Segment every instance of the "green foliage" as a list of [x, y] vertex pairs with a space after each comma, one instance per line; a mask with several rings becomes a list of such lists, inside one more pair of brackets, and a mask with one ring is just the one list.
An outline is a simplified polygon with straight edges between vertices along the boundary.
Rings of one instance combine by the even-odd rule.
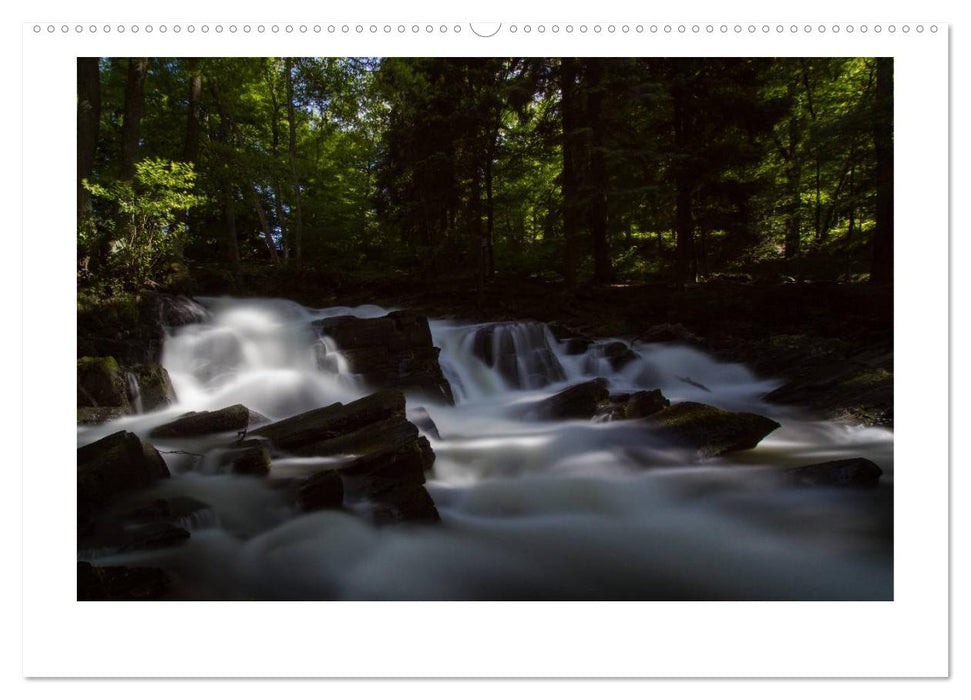
[[[108, 276], [113, 283], [138, 288], [158, 272], [163, 261], [178, 250], [186, 227], [179, 217], [200, 201], [193, 192], [195, 173], [191, 164], [155, 159], [145, 159], [136, 164], [136, 172], [133, 180], [117, 180], [106, 185], [84, 182], [85, 186], [92, 195], [106, 203], [116, 212], [115, 218], [106, 225], [108, 239], [111, 243], [108, 260]], [[93, 241], [81, 239], [78, 247], [90, 247]]]

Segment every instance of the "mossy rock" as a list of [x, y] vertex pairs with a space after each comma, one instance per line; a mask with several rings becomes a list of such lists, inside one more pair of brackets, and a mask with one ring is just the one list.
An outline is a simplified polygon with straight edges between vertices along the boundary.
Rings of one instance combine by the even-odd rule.
[[608, 399], [607, 379], [598, 378], [571, 386], [546, 399], [539, 401], [529, 408], [526, 414], [527, 418], [543, 420], [556, 419], [590, 419], [596, 414], [599, 406]]
[[77, 359], [77, 407], [111, 407], [123, 409], [124, 414], [130, 411], [125, 374], [115, 358], [110, 357], [84, 357]]
[[644, 419], [650, 430], [666, 441], [695, 450], [700, 457], [712, 457], [728, 452], [752, 449], [765, 437], [781, 425], [775, 421], [757, 414], [743, 412], [735, 413], [704, 404], [692, 402], [682, 402], [668, 407]]
[[142, 442], [137, 435], [126, 431], [120, 431], [77, 449], [77, 493], [79, 517], [84, 517], [105, 506], [120, 495], [149, 485], [160, 479], [169, 477], [169, 472], [163, 458], [151, 444]]
[[134, 377], [138, 387], [142, 411], [147, 412], [172, 405], [176, 400], [176, 395], [167, 371], [159, 362], [132, 366], [130, 370]]

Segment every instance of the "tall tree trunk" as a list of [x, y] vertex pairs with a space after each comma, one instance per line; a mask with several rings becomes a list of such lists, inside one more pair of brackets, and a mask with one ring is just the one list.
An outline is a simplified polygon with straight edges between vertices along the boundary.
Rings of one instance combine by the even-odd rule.
[[877, 58], [876, 104], [874, 126], [874, 141], [876, 156], [876, 224], [873, 240], [873, 254], [870, 281], [877, 285], [893, 285], [894, 194], [893, 189], [894, 165], [893, 140], [893, 115], [894, 107], [893, 84], [893, 58]]
[[267, 248], [270, 256], [271, 262], [276, 266], [279, 262], [279, 256], [274, 242], [272, 236], [272, 228], [266, 215], [257, 184], [253, 183], [249, 191], [252, 204], [257, 215]]
[[294, 203], [295, 226], [293, 246], [295, 259], [299, 262], [302, 256], [302, 229], [301, 194], [296, 165], [296, 124], [294, 98], [293, 74], [293, 59], [288, 57], [285, 61], [287, 96], [287, 107], [289, 134], [289, 141], [288, 145], [291, 180], [291, 186], [293, 191]]
[[494, 133], [490, 139], [490, 144], [487, 155], [485, 170], [486, 198], [486, 232], [485, 236], [486, 242], [486, 275], [490, 279], [495, 277], [494, 226], [493, 167], [493, 160], [495, 156], [496, 138]]
[[101, 103], [100, 88], [100, 71], [98, 58], [78, 58], [77, 69], [77, 88], [78, 92], [77, 119], [77, 219], [79, 230], [84, 230], [90, 238], [94, 233], [93, 210], [91, 195], [83, 186], [83, 181], [91, 178], [93, 172], [99, 132]]
[[561, 190], [563, 199], [565, 246], [566, 250], [565, 275], [567, 285], [572, 288], [576, 285], [578, 259], [577, 248], [577, 241], [579, 225], [579, 138], [579, 108], [576, 82], [578, 71], [577, 59], [564, 57], [561, 61], [560, 75], [562, 126], [562, 151], [563, 161]]
[[134, 176], [140, 137], [140, 123], [144, 108], [144, 87], [148, 66], [148, 58], [130, 58], [128, 67], [121, 138], [121, 162], [120, 177], [124, 180], [129, 180]]
[[[222, 240], [222, 248], [224, 257], [232, 264], [234, 271], [238, 273], [240, 260], [235, 213], [235, 199], [233, 181], [233, 169], [230, 155], [226, 155], [218, 157], [222, 194], [222, 205], [224, 222]], [[219, 118], [219, 137], [226, 151], [230, 153], [233, 148], [233, 131], [229, 115], [220, 97], [220, 91], [217, 81], [210, 79], [208, 83], [210, 91], [215, 101]]]
[[591, 131], [590, 180], [591, 203], [590, 207], [592, 242], [595, 282], [603, 284], [611, 282], [612, 275], [609, 249], [607, 191], [605, 157], [605, 142], [603, 112], [602, 58], [587, 59], [588, 97], [588, 123]]
[[675, 216], [676, 246], [677, 263], [676, 267], [678, 284], [682, 286], [687, 282], [695, 282], [695, 256], [693, 227], [691, 207], [692, 201], [693, 178], [689, 165], [685, 162], [688, 151], [688, 109], [686, 92], [677, 77], [672, 91], [674, 114], [675, 149], [680, 155], [680, 159], [675, 168], [676, 209]]
[[477, 165], [475, 165], [471, 181], [468, 208], [470, 231], [470, 242], [473, 247], [472, 256], [472, 261], [475, 268], [475, 279], [477, 299], [477, 303], [481, 305], [484, 291], [486, 242], [482, 226], [481, 195], [481, 174]]
[[[202, 76], [200, 69], [201, 60], [197, 58], [189, 58], [185, 60], [188, 76], [188, 104], [186, 130], [182, 161], [193, 166], [197, 164], [200, 145], [200, 132]], [[177, 224], [188, 227], [188, 210], [180, 210], [176, 216]], [[177, 239], [175, 243], [177, 255], [181, 256], [183, 252], [182, 245], [182, 239]]]

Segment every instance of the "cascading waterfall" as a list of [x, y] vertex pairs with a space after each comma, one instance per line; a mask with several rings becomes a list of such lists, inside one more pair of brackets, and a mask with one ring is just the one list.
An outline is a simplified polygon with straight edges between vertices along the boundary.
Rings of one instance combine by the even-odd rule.
[[[376, 527], [351, 514], [335, 511], [298, 514], [274, 485], [275, 480], [313, 473], [326, 459], [296, 457], [275, 461], [268, 480], [226, 474], [190, 453], [207, 452], [205, 441], [152, 441], [163, 453], [174, 476], [153, 489], [154, 497], [189, 497], [207, 504], [210, 513], [185, 544], [173, 548], [105, 555], [94, 563], [160, 565], [192, 581], [192, 596], [219, 598], [391, 599], [883, 599], [892, 598], [892, 432], [810, 420], [760, 399], [778, 383], [758, 378], [742, 365], [719, 362], [697, 349], [675, 344], [633, 344], [621, 362], [607, 345], [621, 339], [599, 339], [581, 353], [556, 340], [544, 323], [471, 324], [431, 321], [434, 344], [442, 349], [439, 362], [456, 398], [456, 406], [438, 405], [409, 395], [408, 409], [425, 406], [441, 437], [425, 429], [437, 458], [427, 486], [443, 519], [441, 527]], [[375, 306], [313, 310], [285, 300], [201, 299], [209, 313], [202, 321], [170, 331], [162, 356], [180, 402], [163, 410], [78, 429], [79, 446], [122, 428], [142, 435], [187, 410], [209, 410], [240, 403], [275, 420], [338, 401], [346, 402], [370, 393], [367, 385], [346, 370], [338, 347], [312, 330], [312, 320], [342, 315], [375, 318], [389, 311]], [[571, 385], [595, 377], [604, 377], [612, 394], [659, 388], [673, 402], [688, 400], [769, 415], [783, 424], [754, 450], [686, 464], [684, 454], [655, 441], [633, 421], [524, 421], [524, 408]], [[846, 456], [868, 457], [885, 470], [879, 488], [870, 492], [774, 488], [765, 478], [772, 470]]]

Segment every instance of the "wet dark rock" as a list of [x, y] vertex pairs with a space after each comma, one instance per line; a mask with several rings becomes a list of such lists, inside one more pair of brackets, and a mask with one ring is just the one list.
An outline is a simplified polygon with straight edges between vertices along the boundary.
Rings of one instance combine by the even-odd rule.
[[423, 432], [438, 440], [442, 439], [437, 427], [428, 412], [424, 407], [416, 407], [407, 411], [407, 419]]
[[563, 343], [563, 350], [566, 355], [571, 356], [581, 355], [584, 354], [593, 342], [593, 341], [588, 338], [582, 338], [572, 337], [564, 340]]
[[[450, 404], [454, 403], [451, 387], [442, 373], [438, 360], [440, 349], [433, 346], [427, 318], [407, 311], [397, 311], [380, 318], [364, 319], [348, 316], [333, 317], [316, 321], [311, 324], [318, 332], [331, 338], [347, 362], [349, 372], [362, 375], [367, 384], [380, 389], [396, 389], [417, 392], [433, 400]], [[337, 363], [318, 350], [318, 363], [321, 367], [333, 370]]]
[[137, 385], [142, 411], [147, 412], [166, 407], [176, 402], [176, 396], [170, 378], [166, 369], [159, 362], [149, 364], [135, 365], [127, 369], [134, 377]]
[[241, 404], [238, 404], [214, 411], [190, 412], [173, 421], [154, 428], [150, 433], [151, 437], [162, 438], [181, 438], [234, 431], [238, 432], [246, 430], [249, 425], [267, 420]]
[[830, 418], [848, 420], [867, 425], [893, 425], [893, 372], [881, 367], [871, 367], [851, 362], [842, 362], [803, 373], [765, 396], [766, 400], [776, 403], [801, 406], [824, 413]]
[[[339, 403], [313, 410], [261, 427], [249, 433], [248, 438], [267, 438], [278, 449], [299, 454], [321, 454], [320, 450], [330, 451], [323, 443], [350, 435], [383, 422], [405, 423], [405, 397], [401, 392], [388, 390], [375, 393], [346, 405]], [[375, 433], [371, 440], [379, 440], [381, 436]], [[412, 426], [416, 435], [418, 431]]]
[[670, 406], [670, 401], [663, 395], [659, 389], [648, 391], [639, 391], [630, 396], [628, 400], [623, 403], [622, 417], [625, 419], [635, 419], [644, 418], [653, 415]]
[[235, 474], [253, 476], [265, 476], [270, 473], [271, 461], [270, 453], [266, 446], [257, 445], [229, 449], [221, 452], [219, 456], [220, 462], [231, 472]]
[[115, 408], [124, 413], [130, 412], [130, 406], [125, 375], [117, 361], [112, 357], [82, 357], [77, 360], [77, 407]]
[[[405, 416], [405, 397], [399, 391], [381, 391], [346, 405], [336, 404], [311, 411], [258, 429], [251, 435], [270, 440], [274, 449], [304, 456], [353, 456], [340, 466], [317, 474], [298, 485], [298, 501], [304, 509], [336, 507], [346, 498], [371, 504], [374, 513], [383, 513], [391, 519], [427, 522], [437, 521], [438, 515], [430, 498], [424, 491], [425, 472], [433, 466], [434, 454], [429, 442]], [[340, 500], [335, 476], [340, 482]]]
[[343, 480], [337, 472], [332, 470], [326, 470], [318, 473], [304, 480], [298, 487], [298, 503], [303, 510], [308, 511], [327, 509], [337, 509], [342, 506], [344, 494]]
[[864, 458], [852, 458], [808, 465], [785, 470], [784, 475], [787, 481], [800, 486], [846, 487], [869, 487], [876, 486], [883, 472], [874, 462]]
[[148, 486], [160, 479], [169, 477], [169, 472], [162, 457], [151, 444], [142, 442], [134, 433], [120, 431], [77, 449], [77, 494], [79, 520], [90, 516], [92, 512], [104, 507], [119, 495]]
[[618, 371], [639, 357], [627, 344], [621, 341], [613, 341], [606, 344], [603, 348], [603, 356], [609, 361], [611, 366], [614, 371]]
[[133, 600], [138, 601], [166, 599], [172, 594], [173, 582], [169, 575], [161, 569], [152, 567], [135, 567], [119, 566], [97, 567], [83, 561], [77, 563], [77, 600]]
[[537, 322], [494, 323], [477, 329], [473, 338], [472, 351], [475, 356], [488, 366], [496, 369], [510, 387], [518, 389], [527, 388], [540, 388], [565, 379], [565, 372], [548, 342], [545, 325]]
[[765, 437], [780, 426], [777, 422], [757, 414], [741, 412], [735, 413], [707, 405], [693, 402], [683, 402], [667, 407], [643, 420], [654, 434], [670, 442], [695, 450], [701, 457], [710, 457], [733, 451], [752, 449]]
[[151, 523], [164, 522], [173, 524], [183, 527], [188, 527], [202, 520], [215, 520], [215, 515], [210, 505], [194, 498], [181, 496], [176, 497], [160, 498], [125, 512], [125, 518], [132, 521], [143, 523]]
[[608, 399], [607, 379], [597, 378], [570, 387], [546, 399], [540, 401], [529, 408], [526, 416], [533, 419], [588, 419], [593, 417], [602, 403]]
[[375, 523], [379, 525], [390, 525], [402, 523], [427, 524], [433, 524], [440, 523], [441, 519], [433, 500], [427, 490], [423, 486], [412, 484], [404, 484], [383, 493], [379, 499], [375, 499], [375, 506], [371, 514]]

